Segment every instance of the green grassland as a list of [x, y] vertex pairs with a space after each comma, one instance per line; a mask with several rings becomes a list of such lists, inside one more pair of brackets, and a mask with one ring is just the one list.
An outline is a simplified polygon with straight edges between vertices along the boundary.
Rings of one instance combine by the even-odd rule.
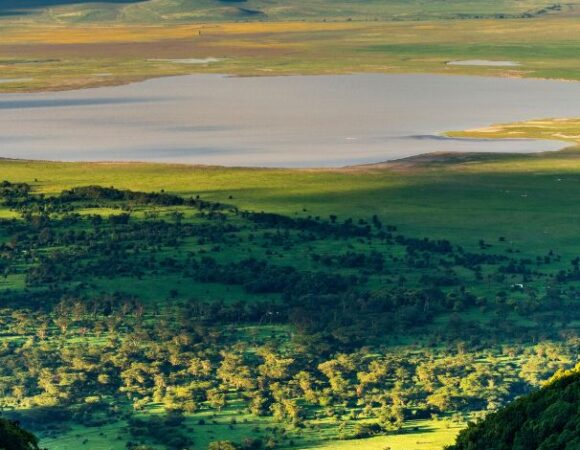
[[[329, 170], [252, 169], [130, 163], [59, 163], [2, 160], [0, 178], [18, 184], [3, 185], [0, 228], [3, 274], [0, 290], [6, 308], [0, 313], [4, 410], [40, 435], [44, 445], [51, 449], [202, 448], [217, 440], [231, 441], [247, 448], [349, 448], [435, 450], [451, 443], [467, 419], [479, 416], [539, 384], [559, 368], [573, 367], [578, 357], [577, 276], [577, 190], [580, 166], [577, 150], [573, 149], [537, 155], [429, 155], [381, 165]], [[171, 444], [141, 430], [144, 422], [177, 438]], [[62, 191], [97, 185], [159, 194], [125, 194], [115, 190]], [[211, 365], [211, 377], [188, 367], [197, 357]], [[383, 366], [389, 375], [376, 381], [364, 381]], [[242, 358], [233, 365], [240, 377], [226, 373], [231, 355]], [[310, 374], [313, 391], [298, 382], [303, 372]], [[250, 400], [263, 394], [268, 409], [257, 408]], [[403, 305], [382, 311], [396, 297]], [[371, 306], [355, 301], [358, 297], [375, 299]], [[343, 293], [333, 290], [347, 281], [351, 287]], [[404, 305], [418, 300], [422, 307]], [[245, 267], [258, 264], [250, 274]], [[251, 379], [265, 384], [258, 389]]]
[[340, 217], [366, 217], [372, 211], [414, 234], [445, 238], [451, 236], [464, 245], [475, 246], [480, 238], [494, 243], [500, 235], [522, 248], [544, 252], [554, 246], [571, 255], [577, 252], [575, 222], [577, 214], [576, 202], [580, 162], [576, 149], [537, 155], [484, 155], [472, 157], [451, 154], [430, 158], [417, 158], [380, 166], [367, 166], [338, 170], [301, 170], [230, 168], [172, 165], [108, 163], [67, 163], [8, 161], [0, 162], [0, 177], [32, 184], [40, 193], [53, 194], [75, 186], [93, 184], [146, 191], [162, 189], [182, 195], [202, 195], [205, 199], [233, 203], [242, 208], [262, 210], [290, 215], [322, 215], [336, 214]]
[[[382, 436], [370, 438], [363, 440], [332, 440], [334, 436], [330, 433], [330, 442], [326, 443], [302, 441], [298, 448], [309, 448], [323, 450], [345, 450], [358, 449], [362, 446], [369, 450], [383, 450], [390, 447], [394, 449], [409, 450], [440, 450], [446, 445], [450, 445], [459, 431], [464, 426], [444, 420], [435, 421], [429, 420], [423, 420], [410, 425], [408, 433], [391, 436]], [[44, 439], [41, 444], [52, 450], [70, 450], [80, 448], [89, 448], [93, 450], [108, 450], [115, 449], [123, 438], [130, 438], [124, 427], [123, 422], [97, 429], [80, 426], [76, 426], [59, 437]], [[254, 418], [250, 417], [247, 424], [236, 425], [233, 430], [229, 427], [228, 414], [220, 415], [224, 423], [205, 425], [205, 433], [196, 435], [196, 443], [200, 449], [207, 448], [210, 442], [216, 438], [238, 442], [251, 435], [257, 424], [261, 424], [265, 428], [273, 424], [269, 421], [258, 421]], [[190, 420], [191, 424], [195, 426], [196, 420]], [[238, 419], [240, 414], [235, 414]]]

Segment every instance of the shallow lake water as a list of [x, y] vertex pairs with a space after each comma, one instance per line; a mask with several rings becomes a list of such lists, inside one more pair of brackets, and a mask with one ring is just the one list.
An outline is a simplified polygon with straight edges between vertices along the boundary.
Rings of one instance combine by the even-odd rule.
[[458, 60], [456, 61], [451, 61], [447, 63], [447, 65], [466, 66], [481, 66], [504, 67], [514, 67], [522, 65], [517, 62], [506, 60]]
[[484, 126], [494, 123], [540, 118], [580, 116], [580, 84], [570, 82], [438, 75], [397, 75], [362, 74], [356, 75], [238, 78], [215, 75], [197, 75], [157, 79], [123, 86], [54, 93], [0, 95], [0, 157], [75, 161], [118, 160], [157, 161], [248, 166], [325, 167], [378, 162], [436, 151], [531, 152], [557, 149], [566, 145], [560, 142], [525, 140], [461, 140], [440, 138], [441, 132]]

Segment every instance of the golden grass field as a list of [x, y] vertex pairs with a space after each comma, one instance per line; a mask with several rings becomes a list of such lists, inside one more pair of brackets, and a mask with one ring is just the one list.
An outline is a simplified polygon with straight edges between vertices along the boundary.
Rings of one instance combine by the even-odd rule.
[[488, 127], [474, 129], [470, 130], [449, 132], [448, 135], [454, 137], [483, 138], [529, 138], [538, 139], [559, 140], [573, 143], [579, 146], [580, 142], [580, 118], [552, 118], [550, 119], [543, 119], [533, 120], [508, 124], [495, 124]]
[[[0, 30], [0, 65], [3, 81], [0, 85], [0, 92], [13, 92], [68, 89], [125, 83], [154, 77], [195, 73], [219, 73], [246, 76], [264, 76], [302, 74], [334, 74], [360, 72], [395, 73], [432, 73], [568, 79], [580, 80], [580, 43], [574, 37], [580, 35], [580, 20], [574, 17], [550, 16], [536, 19], [472, 20], [449, 20], [410, 22], [303, 22], [229, 23], [179, 25], [70, 25], [4, 24]], [[522, 64], [514, 67], [456, 66], [446, 65], [449, 61], [467, 59], [512, 60]], [[187, 64], [175, 59], [218, 58], [217, 62], [202, 64]]]

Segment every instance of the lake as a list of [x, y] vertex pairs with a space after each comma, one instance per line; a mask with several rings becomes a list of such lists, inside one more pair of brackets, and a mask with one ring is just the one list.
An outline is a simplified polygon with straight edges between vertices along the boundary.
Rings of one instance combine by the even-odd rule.
[[518, 140], [462, 140], [441, 138], [441, 132], [487, 126], [493, 123], [541, 118], [580, 116], [580, 84], [560, 81], [433, 75], [357, 74], [353, 75], [240, 78], [215, 75], [195, 75], [157, 79], [121, 86], [52, 93], [0, 95], [0, 156], [14, 158], [77, 161], [118, 160], [175, 162], [234, 166], [329, 167], [386, 161], [434, 151], [535, 152], [562, 148], [566, 144], [550, 141]]

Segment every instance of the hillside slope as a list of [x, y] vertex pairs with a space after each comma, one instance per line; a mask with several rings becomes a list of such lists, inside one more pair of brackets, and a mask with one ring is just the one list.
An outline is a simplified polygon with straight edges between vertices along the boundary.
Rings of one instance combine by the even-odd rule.
[[486, 18], [525, 18], [562, 13], [570, 14], [574, 6], [555, 4], [549, 0], [523, 0], [516, 2], [504, 0], [450, 0], [443, 2], [428, 0], [369, 0], [362, 2], [350, 2], [346, 0], [314, 0], [307, 2], [292, 0], [105, 0], [98, 1], [79, 0], [8, 0], [0, 3], [0, 17], [11, 19], [28, 20], [53, 23], [117, 22], [128, 23], [189, 22], [267, 20], [393, 20]]
[[38, 450], [38, 439], [33, 435], [20, 427], [18, 423], [3, 419], [0, 418], [0, 449], [5, 450]]
[[539, 391], [519, 399], [496, 413], [489, 416], [482, 422], [471, 425], [459, 435], [455, 445], [448, 447], [449, 450], [580, 450], [580, 365], [574, 370], [560, 374], [549, 384]]

